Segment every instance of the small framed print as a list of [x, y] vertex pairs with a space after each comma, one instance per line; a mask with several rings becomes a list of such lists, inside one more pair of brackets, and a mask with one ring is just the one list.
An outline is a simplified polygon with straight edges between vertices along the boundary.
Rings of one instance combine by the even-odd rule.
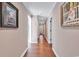
[[7, 28], [18, 28], [18, 10], [14, 5], [9, 2], [0, 2], [0, 15], [1, 13], [0, 18], [1, 16], [0, 21], [0, 27]]

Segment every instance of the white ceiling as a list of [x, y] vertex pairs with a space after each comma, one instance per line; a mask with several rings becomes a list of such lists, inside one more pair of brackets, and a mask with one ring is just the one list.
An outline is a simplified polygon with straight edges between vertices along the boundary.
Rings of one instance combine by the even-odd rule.
[[32, 15], [36, 15], [45, 16], [47, 17], [53, 9], [56, 3], [54, 2], [23, 2], [24, 6], [30, 11]]

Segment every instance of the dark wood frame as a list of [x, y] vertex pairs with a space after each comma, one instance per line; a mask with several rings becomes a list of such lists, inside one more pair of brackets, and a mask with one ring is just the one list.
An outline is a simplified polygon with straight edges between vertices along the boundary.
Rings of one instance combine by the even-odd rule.
[[62, 9], [63, 5], [61, 5], [60, 10], [60, 20], [61, 18], [60, 22], [61, 22], [60, 24], [63, 28], [63, 7]]
[[[12, 3], [8, 2], [0, 2], [0, 27], [3, 28], [18, 28], [18, 10]], [[6, 26], [8, 25], [4, 26], [3, 23], [3, 21], [6, 19], [3, 19], [4, 14], [3, 16], [4, 11], [3, 13], [2, 9], [3, 11], [3, 4], [6, 3], [12, 8], [16, 10], [16, 26]]]

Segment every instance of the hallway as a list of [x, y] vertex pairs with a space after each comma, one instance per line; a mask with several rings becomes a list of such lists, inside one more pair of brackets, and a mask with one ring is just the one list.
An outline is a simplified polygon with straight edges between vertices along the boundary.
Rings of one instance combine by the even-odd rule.
[[37, 44], [33, 43], [35, 44], [32, 43], [30, 47], [28, 49], [27, 54], [26, 52], [25, 57], [55, 57], [55, 55], [53, 51], [52, 50], [52, 49], [46, 40], [45, 38], [44, 40], [42, 36], [39, 37], [41, 38], [39, 43], [38, 44], [36, 43]]

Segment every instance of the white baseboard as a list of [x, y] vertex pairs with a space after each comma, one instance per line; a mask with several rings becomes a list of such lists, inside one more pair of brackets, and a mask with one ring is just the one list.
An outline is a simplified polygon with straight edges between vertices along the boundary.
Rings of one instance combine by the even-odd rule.
[[46, 38], [47, 42], [50, 44], [47, 37]]
[[37, 45], [37, 42], [30, 42], [32, 43], [36, 43]]
[[56, 56], [56, 57], [60, 57], [59, 56], [53, 47], [52, 49], [54, 52]]
[[23, 53], [22, 53], [20, 57], [23, 57], [27, 51], [29, 49], [27, 48], [26, 48]]

